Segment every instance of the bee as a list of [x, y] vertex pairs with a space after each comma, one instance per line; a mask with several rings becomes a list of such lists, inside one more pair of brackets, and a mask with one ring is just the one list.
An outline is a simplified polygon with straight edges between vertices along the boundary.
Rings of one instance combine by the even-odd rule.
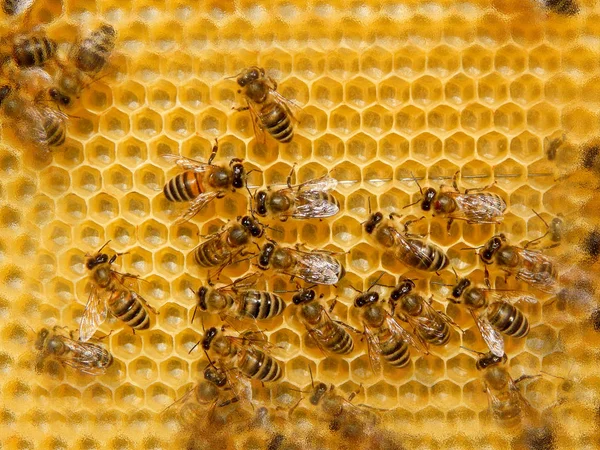
[[178, 222], [188, 221], [210, 202], [216, 198], [222, 198], [229, 189], [235, 193], [235, 189], [244, 187], [245, 170], [241, 159], [234, 158], [230, 162], [229, 167], [212, 164], [218, 150], [218, 143], [216, 139], [208, 163], [204, 163], [175, 155], [165, 155], [166, 159], [172, 161], [185, 170], [166, 183], [163, 189], [165, 197], [172, 202], [191, 202], [189, 209], [179, 218]]
[[532, 247], [537, 247], [538, 250], [545, 249], [551, 249], [559, 246], [565, 233], [565, 224], [560, 214], [556, 217], [548, 224], [544, 218], [534, 210], [535, 215], [546, 225], [546, 231], [542, 236], [530, 241], [525, 245], [525, 249], [528, 249]]
[[282, 143], [289, 143], [293, 139], [294, 130], [292, 121], [297, 121], [291, 109], [299, 109], [297, 106], [277, 92], [277, 82], [270, 77], [266, 77], [264, 68], [253, 66], [245, 69], [237, 76], [237, 83], [240, 87], [239, 91], [244, 97], [248, 106], [235, 108], [239, 111], [249, 110], [252, 118], [255, 134], [259, 142], [264, 143], [265, 139], [264, 134], [265, 129], [274, 139]]
[[70, 366], [84, 373], [92, 375], [103, 375], [113, 362], [113, 356], [104, 347], [88, 342], [82, 342], [72, 339], [72, 336], [68, 337], [59, 331], [59, 327], [54, 327], [52, 331], [46, 328], [42, 328], [38, 334], [35, 347], [40, 352], [37, 367], [41, 368], [43, 362], [47, 357], [51, 356], [57, 359], [61, 364]]
[[566, 135], [563, 134], [562, 136], [551, 139], [549, 137], [545, 139], [546, 153], [547, 158], [549, 161], [553, 161], [557, 158], [558, 151], [566, 140]]
[[[366, 231], [379, 246], [387, 250], [392, 250], [397, 259], [407, 266], [424, 271], [437, 272], [445, 268], [449, 263], [448, 258], [442, 249], [433, 244], [428, 243], [420, 239], [408, 237], [406, 233], [401, 233], [392, 222], [393, 216], [391, 215], [388, 221], [384, 221], [383, 213], [378, 212], [371, 215], [369, 219], [364, 225]], [[403, 225], [406, 229], [410, 221]]]
[[112, 265], [120, 254], [115, 254], [111, 257], [102, 251], [108, 242], [93, 255], [87, 257], [86, 264], [92, 287], [80, 325], [80, 340], [85, 342], [91, 338], [98, 328], [106, 319], [108, 310], [114, 316], [124, 322], [134, 330], [145, 330], [149, 328], [150, 321], [147, 309], [158, 315], [158, 312], [147, 303], [148, 302], [130, 287], [130, 281], [137, 281], [138, 277], [128, 273], [120, 273], [112, 269]]
[[197, 306], [201, 311], [226, 316], [231, 316], [238, 319], [249, 318], [256, 320], [267, 320], [281, 315], [286, 307], [284, 300], [276, 294], [251, 288], [256, 284], [259, 274], [252, 273], [239, 279], [228, 285], [215, 289], [209, 281], [209, 286], [202, 286], [197, 293], [198, 300]]
[[303, 251], [296, 247], [295, 249], [281, 246], [272, 241], [270, 241], [264, 244], [258, 257], [258, 267], [263, 270], [267, 270], [271, 268], [281, 273], [299, 278], [309, 283], [316, 284], [332, 285], [337, 283], [345, 274], [345, 270], [341, 263], [334, 257], [332, 252], [321, 250]]
[[336, 354], [345, 355], [351, 353], [354, 348], [354, 343], [352, 337], [340, 322], [332, 319], [321, 303], [317, 300], [315, 291], [311, 289], [303, 289], [293, 296], [293, 303], [299, 307], [298, 311], [301, 320], [308, 332], [324, 353], [328, 352]]
[[574, 0], [537, 0], [541, 5], [543, 7], [554, 13], [563, 15], [567, 16], [571, 16], [576, 15], [579, 11], [579, 7], [578, 3]]
[[56, 42], [41, 32], [38, 32], [33, 34], [21, 35], [15, 38], [12, 44], [11, 54], [12, 60], [18, 68], [23, 69], [42, 66], [47, 62], [56, 56], [58, 46]]
[[468, 189], [462, 194], [458, 188], [457, 181], [458, 171], [453, 178], [453, 191], [443, 190], [437, 191], [433, 188], [428, 188], [424, 191], [419, 187], [422, 196], [421, 207], [422, 211], [429, 211], [433, 208], [434, 214], [443, 216], [448, 219], [447, 230], [450, 231], [451, 224], [455, 220], [464, 220], [471, 224], [482, 224], [486, 223], [497, 224], [502, 223], [507, 205], [499, 195], [488, 192], [481, 192], [483, 189]]
[[535, 288], [548, 293], [556, 293], [558, 286], [558, 276], [557, 267], [550, 258], [537, 251], [530, 250], [507, 244], [507, 239], [502, 233], [491, 238], [483, 247], [479, 254], [480, 258], [484, 264], [488, 265], [495, 262], [498, 266], [509, 274], [515, 275], [517, 279], [522, 280]]
[[228, 264], [233, 262], [234, 257], [243, 253], [244, 249], [252, 242], [252, 238], [258, 238], [262, 236], [264, 232], [262, 225], [254, 218], [250, 216], [243, 216], [229, 226], [213, 234], [204, 242], [199, 245], [193, 252], [195, 262], [201, 267], [208, 268], [219, 266], [223, 267]]
[[468, 308], [484, 340], [492, 353], [499, 358], [504, 356], [504, 341], [500, 333], [517, 338], [525, 337], [529, 331], [529, 323], [526, 316], [513, 304], [521, 300], [533, 303], [537, 302], [536, 298], [521, 291], [486, 289], [472, 285], [468, 279], [464, 278], [459, 280], [452, 290], [452, 298], [447, 299], [454, 303], [462, 303]]
[[600, 256], [600, 230], [596, 229], [586, 232], [582, 242], [583, 251], [588, 255], [588, 257], [592, 263], [596, 261]]
[[415, 286], [413, 281], [409, 279], [401, 279], [390, 295], [390, 302], [392, 309], [400, 319], [407, 322], [413, 327], [415, 334], [425, 348], [429, 344], [438, 346], [445, 345], [449, 340], [451, 336], [449, 324], [458, 328], [458, 325], [449, 317], [444, 313], [433, 309], [431, 305], [431, 298], [428, 302], [420, 295], [412, 291]]
[[221, 369], [226, 372], [233, 370], [239, 370], [241, 374], [248, 378], [258, 380], [262, 382], [273, 382], [278, 380], [283, 376], [283, 371], [280, 363], [274, 358], [257, 347], [260, 345], [266, 346], [266, 342], [248, 337], [251, 333], [247, 333], [238, 338], [222, 334], [217, 328], [213, 327], [206, 331], [201, 342], [203, 350], [207, 353], [211, 352], [217, 356], [217, 360], [221, 365]]
[[110, 24], [102, 24], [71, 49], [68, 63], [60, 63], [55, 85], [48, 89], [48, 94], [52, 100], [63, 106], [70, 106], [73, 97], [79, 97], [81, 92], [106, 65], [115, 45], [116, 32]]
[[369, 358], [374, 372], [378, 372], [381, 367], [381, 359], [391, 366], [399, 368], [407, 366], [410, 361], [410, 345], [427, 353], [427, 349], [423, 349], [383, 306], [378, 292], [371, 291], [369, 290], [357, 296], [354, 301], [354, 306], [360, 310], [360, 319], [363, 325], [368, 347]]
[[52, 147], [57, 147], [63, 144], [66, 138], [66, 124], [67, 116], [63, 113], [52, 108], [38, 104], [24, 95], [19, 90], [5, 84], [0, 89], [0, 109], [4, 118], [14, 131], [17, 138], [23, 142], [33, 145], [43, 151], [47, 151]]
[[17, 16], [23, 13], [28, 10], [31, 6], [35, 0], [2, 0], [2, 9], [5, 14], [9, 16]]
[[337, 180], [328, 176], [325, 176], [302, 183], [296, 186], [292, 186], [291, 181], [292, 172], [287, 180], [288, 187], [277, 191], [261, 190], [256, 193], [256, 211], [257, 215], [264, 217], [270, 214], [284, 221], [291, 217], [295, 219], [326, 218], [336, 215], [340, 209], [339, 201], [329, 192], [337, 187]]

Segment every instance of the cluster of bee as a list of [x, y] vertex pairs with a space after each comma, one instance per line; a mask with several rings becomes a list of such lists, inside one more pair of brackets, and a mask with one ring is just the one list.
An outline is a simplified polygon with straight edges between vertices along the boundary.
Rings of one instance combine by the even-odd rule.
[[22, 145], [28, 145], [44, 153], [64, 144], [67, 133], [67, 124], [69, 117], [63, 110], [70, 107], [75, 99], [79, 98], [83, 90], [96, 80], [101, 71], [106, 67], [115, 44], [116, 32], [111, 25], [101, 24], [75, 43], [69, 43], [70, 51], [62, 52], [59, 43], [47, 35], [42, 25], [33, 25], [32, 12], [35, 6], [33, 0], [2, 0], [2, 10], [12, 21], [11, 32], [0, 37], [0, 115], [4, 130], [11, 130]]

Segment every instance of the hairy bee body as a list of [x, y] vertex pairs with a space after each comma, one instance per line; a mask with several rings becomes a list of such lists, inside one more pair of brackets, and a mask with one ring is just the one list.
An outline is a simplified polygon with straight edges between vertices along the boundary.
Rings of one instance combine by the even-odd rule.
[[243, 316], [248, 316], [258, 320], [269, 319], [281, 315], [285, 308], [285, 303], [281, 297], [275, 294], [268, 292], [251, 289], [246, 291], [240, 292], [240, 301], [239, 314]]
[[13, 58], [18, 67], [25, 68], [44, 65], [47, 61], [51, 59], [56, 55], [57, 47], [57, 43], [53, 40], [43, 35], [33, 35], [17, 39], [13, 47]]
[[578, 3], [574, 0], [541, 0], [543, 5], [549, 10], [555, 13], [563, 15], [571, 16], [577, 14], [579, 11], [579, 7]]
[[193, 200], [206, 190], [204, 183], [205, 173], [188, 170], [177, 175], [168, 181], [165, 185], [163, 189], [165, 196], [169, 201], [176, 202], [185, 202]]
[[525, 337], [529, 331], [529, 324], [528, 320], [522, 312], [515, 306], [505, 302], [493, 302], [488, 308], [486, 314], [491, 325], [499, 331], [509, 336], [517, 338]]
[[288, 143], [293, 139], [294, 133], [293, 125], [288, 112], [283, 106], [275, 102], [266, 102], [258, 109], [258, 117], [268, 133], [279, 142]]

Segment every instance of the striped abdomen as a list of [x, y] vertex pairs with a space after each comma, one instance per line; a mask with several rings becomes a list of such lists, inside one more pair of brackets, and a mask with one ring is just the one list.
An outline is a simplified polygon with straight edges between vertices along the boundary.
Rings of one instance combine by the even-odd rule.
[[579, 11], [579, 7], [575, 0], [545, 0], [545, 4], [547, 8], [554, 12], [558, 14], [567, 15], [576, 15]]
[[500, 301], [501, 302], [495, 302], [489, 306], [487, 316], [490, 323], [495, 329], [507, 335], [519, 338], [524, 337], [529, 333], [529, 324], [527, 319], [523, 313], [517, 308], [509, 303]]
[[199, 266], [207, 268], [214, 267], [221, 265], [230, 259], [232, 253], [222, 240], [220, 236], [215, 236], [198, 246], [194, 251], [194, 260]]
[[66, 137], [66, 127], [64, 126], [64, 122], [55, 116], [51, 115], [45, 119], [44, 124], [44, 130], [46, 134], [46, 141], [49, 146], [58, 146], [62, 145], [65, 141]]
[[203, 174], [199, 172], [189, 170], [179, 174], [167, 182], [164, 187], [163, 190], [165, 196], [169, 201], [176, 202], [186, 202], [194, 200], [197, 197], [204, 192], [203, 182]]
[[353, 340], [351, 336], [342, 326], [326, 317], [324, 317], [320, 324], [315, 327], [311, 335], [326, 349], [331, 352], [337, 354], [347, 354], [353, 351], [354, 347]]
[[410, 352], [408, 344], [402, 339], [391, 337], [390, 339], [384, 340], [380, 340], [380, 347], [382, 356], [391, 366], [398, 367], [403, 367], [409, 364], [410, 360]]
[[396, 254], [397, 256], [404, 264], [419, 270], [434, 272], [444, 269], [449, 263], [448, 258], [442, 249], [432, 244], [430, 244], [418, 239], [406, 239], [406, 245], [398, 244]]
[[241, 315], [245, 316], [249, 316], [257, 320], [269, 319], [280, 315], [284, 311], [286, 304], [280, 296], [268, 292], [255, 290], [247, 290], [240, 294], [241, 301], [240, 308]]
[[20, 67], [27, 67], [40, 66], [56, 55], [57, 45], [55, 41], [46, 37], [32, 36], [27, 38], [18, 40], [13, 47], [13, 57], [16, 63]]
[[105, 24], [91, 34], [90, 37], [83, 40], [77, 50], [75, 56], [75, 65], [82, 71], [88, 73], [97, 73], [104, 67], [114, 47], [116, 33], [112, 26]]
[[416, 333], [425, 341], [432, 345], [440, 346], [446, 344], [450, 339], [450, 329], [447, 323], [435, 317], [430, 317], [431, 321], [428, 324], [427, 328], [420, 326], [416, 328]]
[[271, 136], [282, 143], [287, 143], [291, 141], [293, 137], [293, 126], [288, 111], [281, 105], [274, 101], [273, 102], [265, 103], [260, 111], [259, 116], [261, 122]]
[[243, 351], [238, 360], [238, 369], [246, 376], [250, 378], [256, 379], [262, 382], [267, 382], [276, 381], [281, 378], [283, 373], [278, 361], [272, 357], [261, 351], [253, 348]]
[[127, 290], [120, 290], [114, 292], [108, 303], [109, 308], [113, 315], [135, 330], [144, 330], [149, 328], [150, 322], [149, 316], [141, 301], [135, 292]]

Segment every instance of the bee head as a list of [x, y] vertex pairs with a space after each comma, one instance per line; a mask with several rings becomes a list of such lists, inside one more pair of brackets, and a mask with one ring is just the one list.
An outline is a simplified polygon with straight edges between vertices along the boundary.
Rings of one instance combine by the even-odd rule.
[[257, 191], [256, 198], [257, 207], [256, 212], [257, 214], [263, 217], [267, 215], [267, 208], [266, 203], [268, 194], [265, 190]]
[[232, 180], [232, 186], [235, 188], [242, 188], [244, 185], [244, 177], [245, 171], [244, 167], [242, 163], [238, 161], [231, 164], [231, 168], [233, 173]]
[[365, 292], [356, 297], [354, 302], [354, 306], [359, 308], [372, 303], [376, 303], [379, 299], [379, 294], [376, 292]]
[[260, 269], [267, 270], [269, 267], [271, 258], [275, 250], [275, 245], [269, 242], [264, 245], [260, 254], [259, 253], [258, 265]]
[[479, 357], [476, 363], [476, 368], [481, 371], [491, 366], [507, 362], [507, 358], [506, 354], [503, 354], [502, 357], [497, 356], [491, 352], [489, 352]]
[[207, 311], [206, 296], [208, 292], [208, 288], [204, 286], [203, 287], [199, 288], [198, 293], [197, 291], [198, 303], [197, 301], [198, 307], [203, 311]]
[[369, 219], [365, 224], [365, 229], [368, 234], [372, 234], [376, 227], [383, 219], [383, 215], [380, 211], [376, 213], [372, 214]]
[[68, 107], [71, 103], [71, 98], [68, 96], [63, 94], [56, 88], [50, 88], [48, 92], [51, 99], [60, 105]]
[[86, 262], [86, 267], [89, 271], [93, 269], [97, 266], [109, 262], [109, 258], [107, 254], [103, 253], [97, 253], [97, 254], [88, 258]]
[[471, 283], [468, 279], [464, 278], [460, 280], [459, 281], [452, 291], [452, 295], [455, 299], [459, 299], [462, 295], [464, 291], [467, 287], [471, 285]]
[[430, 211], [432, 202], [437, 194], [436, 190], [432, 188], [428, 188], [424, 191], [423, 198], [423, 199], [421, 203], [421, 209], [424, 211]]
[[390, 297], [394, 302], [411, 292], [415, 285], [413, 281], [409, 279], [403, 279], [394, 289], [391, 293]]
[[0, 88], [0, 105], [4, 100], [8, 95], [9, 95], [12, 90], [11, 86], [5, 85], [1, 87]]
[[202, 346], [205, 351], [209, 351], [212, 342], [216, 336], [218, 332], [217, 328], [213, 327], [211, 327], [211, 328], [207, 330], [202, 340]]
[[486, 264], [492, 264], [494, 256], [503, 244], [505, 241], [505, 237], [502, 235], [498, 235], [491, 238], [485, 245], [483, 249], [480, 254], [480, 259]]
[[237, 82], [240, 87], [244, 87], [260, 78], [265, 75], [264, 69], [254, 66], [253, 66], [244, 70], [237, 78]]
[[293, 304], [298, 305], [312, 301], [315, 299], [316, 295], [315, 291], [312, 289], [303, 289], [293, 296]]
[[250, 232], [253, 237], [261, 237], [263, 233], [263, 228], [260, 223], [254, 218], [250, 216], [244, 216], [241, 220], [242, 226]]

